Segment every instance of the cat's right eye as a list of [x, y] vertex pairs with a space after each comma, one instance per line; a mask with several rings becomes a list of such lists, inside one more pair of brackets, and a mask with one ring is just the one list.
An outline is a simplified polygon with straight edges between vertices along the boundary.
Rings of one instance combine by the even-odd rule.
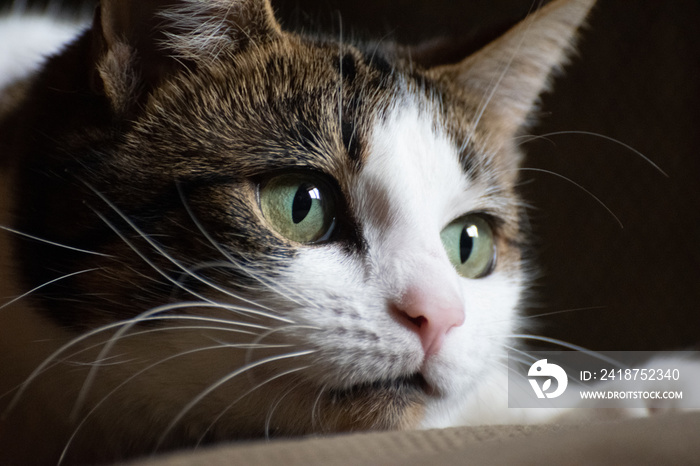
[[259, 193], [260, 207], [265, 218], [278, 233], [290, 240], [301, 243], [317, 243], [329, 239], [335, 227], [335, 208], [334, 197], [327, 184], [313, 175], [299, 174], [284, 174], [272, 178], [261, 187]]
[[495, 247], [493, 232], [487, 221], [481, 216], [477, 214], [468, 214], [450, 223], [441, 233], [442, 242], [450, 260], [460, 275], [471, 279], [484, 277], [490, 273], [494, 265]]

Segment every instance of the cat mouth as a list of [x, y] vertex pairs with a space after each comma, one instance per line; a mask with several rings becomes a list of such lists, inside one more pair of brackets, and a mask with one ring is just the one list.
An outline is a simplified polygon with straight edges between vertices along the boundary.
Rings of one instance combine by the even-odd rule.
[[430, 396], [434, 391], [420, 372], [409, 375], [395, 378], [357, 384], [345, 389], [335, 389], [331, 390], [331, 396], [337, 400], [364, 397], [372, 394], [383, 395], [395, 394], [396, 396], [409, 398]]

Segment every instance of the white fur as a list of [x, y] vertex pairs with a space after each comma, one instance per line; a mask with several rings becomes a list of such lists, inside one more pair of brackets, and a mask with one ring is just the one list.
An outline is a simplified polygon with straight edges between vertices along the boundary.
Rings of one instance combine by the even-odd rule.
[[45, 15], [21, 14], [13, 14], [0, 18], [0, 89], [13, 81], [27, 76], [32, 72], [37, 70], [46, 57], [57, 52], [68, 42], [78, 34], [82, 27], [81, 23], [73, 21], [51, 18]]
[[[420, 370], [428, 382], [441, 394], [431, 400], [423, 426], [430, 427], [452, 424], [476, 386], [500, 367], [504, 344], [512, 330], [521, 288], [520, 278], [497, 271], [487, 277], [472, 280], [461, 277], [450, 263], [440, 238], [441, 229], [458, 217], [473, 211], [488, 210], [490, 199], [484, 196], [487, 186], [468, 181], [459, 163], [457, 149], [447, 136], [434, 130], [432, 112], [424, 105], [409, 97], [398, 102], [387, 119], [374, 127], [368, 147], [370, 155], [351, 195], [368, 247], [368, 260], [348, 256], [342, 249], [331, 246], [302, 251], [292, 270], [296, 289], [305, 290], [313, 304], [298, 315], [325, 330], [341, 327], [352, 330], [342, 340], [332, 331], [309, 332], [305, 338], [320, 350], [319, 357], [324, 376], [329, 383], [350, 384], [407, 375]], [[421, 281], [433, 290], [436, 305], [446, 292], [461, 296], [465, 318], [464, 324], [449, 331], [441, 352], [425, 361], [418, 334], [397, 321], [390, 308], [408, 287]], [[392, 363], [384, 363], [376, 354], [396, 356]]]

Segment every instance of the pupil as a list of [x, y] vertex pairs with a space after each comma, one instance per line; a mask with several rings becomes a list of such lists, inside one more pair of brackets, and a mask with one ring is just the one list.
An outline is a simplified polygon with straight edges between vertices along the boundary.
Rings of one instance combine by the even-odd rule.
[[469, 258], [472, 252], [473, 248], [473, 238], [469, 234], [467, 228], [463, 228], [461, 233], [460, 240], [460, 262], [465, 263]]
[[313, 200], [313, 193], [317, 192], [317, 188], [307, 183], [305, 183], [300, 185], [300, 186], [295, 194], [292, 204], [292, 219], [295, 225], [301, 222], [307, 217], [311, 209]]

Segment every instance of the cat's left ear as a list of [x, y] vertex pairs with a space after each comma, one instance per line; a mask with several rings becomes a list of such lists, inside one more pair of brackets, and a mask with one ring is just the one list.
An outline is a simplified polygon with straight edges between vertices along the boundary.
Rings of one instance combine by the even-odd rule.
[[430, 72], [439, 79], [445, 79], [458, 85], [477, 110], [475, 120], [479, 120], [476, 130], [483, 130], [487, 139], [492, 143], [509, 139], [526, 125], [540, 94], [548, 88], [551, 75], [565, 64], [573, 48], [577, 33], [596, 0], [555, 0], [529, 16], [500, 37], [459, 63], [432, 68]]
[[195, 67], [216, 59], [223, 52], [235, 53], [252, 45], [258, 45], [280, 37], [281, 29], [273, 14], [269, 0], [101, 0], [93, 20], [92, 35], [96, 69], [100, 86], [117, 112], [127, 111], [137, 100], [179, 69], [186, 67]]

